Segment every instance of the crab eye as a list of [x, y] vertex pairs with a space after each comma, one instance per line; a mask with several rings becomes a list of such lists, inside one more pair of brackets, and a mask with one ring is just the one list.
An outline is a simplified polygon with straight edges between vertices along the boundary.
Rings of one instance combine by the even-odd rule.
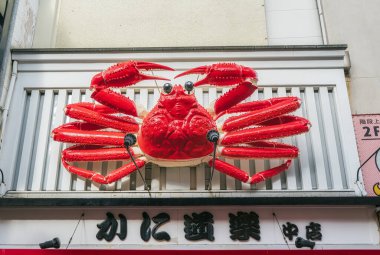
[[169, 94], [172, 90], [172, 85], [170, 83], [166, 83], [163, 85], [163, 89], [166, 94]]
[[184, 85], [186, 91], [189, 93], [193, 90], [194, 86], [193, 82], [189, 81], [187, 81]]

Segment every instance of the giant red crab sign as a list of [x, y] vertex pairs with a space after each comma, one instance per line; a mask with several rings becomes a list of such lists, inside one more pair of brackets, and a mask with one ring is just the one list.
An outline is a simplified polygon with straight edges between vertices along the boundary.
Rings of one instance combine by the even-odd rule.
[[[269, 140], [303, 133], [309, 131], [310, 123], [306, 118], [288, 115], [300, 107], [300, 99], [296, 97], [281, 97], [252, 102], [242, 102], [256, 90], [257, 74], [253, 69], [233, 63], [222, 63], [198, 67], [182, 73], [175, 78], [190, 74], [206, 74], [205, 78], [195, 83], [187, 82], [182, 86], [165, 83], [158, 102], [149, 113], [136, 107], [136, 105], [131, 99], [113, 91], [111, 87], [124, 87], [133, 85], [139, 81], [152, 79], [165, 80], [169, 79], [142, 74], [139, 70], [173, 70], [172, 68], [154, 63], [130, 61], [114, 65], [93, 77], [90, 87], [94, 90], [91, 97], [99, 103], [78, 103], [67, 105], [65, 109], [66, 115], [79, 121], [68, 123], [53, 129], [53, 140], [77, 144], [62, 151], [62, 162], [65, 168], [75, 174], [101, 184], [106, 184], [114, 182], [144, 166], [149, 161], [164, 167], [194, 166], [205, 162], [217, 170], [241, 181], [252, 184], [263, 181], [289, 168], [292, 159], [298, 156], [298, 147]], [[283, 164], [250, 176], [244, 171], [217, 158], [220, 157], [237, 159], [274, 158], [288, 158]], [[198, 103], [193, 92], [194, 88], [205, 84], [232, 87], [229, 91], [216, 100], [208, 111]], [[104, 161], [107, 160], [133, 160], [105, 175], [69, 164], [74, 161]], [[227, 113], [228, 117], [222, 125], [217, 126], [216, 120]], [[136, 118], [142, 119], [142, 125], [137, 124]]]

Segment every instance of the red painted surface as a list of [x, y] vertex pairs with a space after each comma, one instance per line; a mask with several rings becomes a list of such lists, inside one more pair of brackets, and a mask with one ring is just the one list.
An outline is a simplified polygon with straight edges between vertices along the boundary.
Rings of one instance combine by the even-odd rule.
[[167, 159], [188, 159], [204, 157], [212, 152], [213, 148], [212, 143], [207, 140], [206, 136], [208, 131], [217, 129], [215, 122], [210, 115], [197, 101], [194, 94], [189, 94], [184, 91], [183, 87], [179, 85], [175, 85], [170, 93], [166, 94], [162, 93], [157, 104], [147, 116], [144, 120], [141, 128], [141, 132], [138, 137], [138, 143], [142, 151], [148, 155], [156, 158]]
[[153, 79], [158, 80], [168, 80], [170, 79], [159, 77], [146, 75], [141, 73], [140, 70], [166, 70], [173, 71], [174, 69], [166, 66], [154, 63], [138, 61], [128, 61], [119, 63], [108, 68], [102, 72], [95, 75], [92, 79], [91, 84], [91, 88], [98, 90], [106, 89], [110, 87], [124, 87], [132, 85], [140, 81], [145, 80], [149, 80]]
[[73, 255], [131, 255], [187, 255], [193, 254], [200, 255], [376, 255], [380, 254], [380, 250], [71, 250], [59, 250], [61, 249], [53, 250], [27, 249], [1, 249], [1, 255], [64, 255], [68, 254]]

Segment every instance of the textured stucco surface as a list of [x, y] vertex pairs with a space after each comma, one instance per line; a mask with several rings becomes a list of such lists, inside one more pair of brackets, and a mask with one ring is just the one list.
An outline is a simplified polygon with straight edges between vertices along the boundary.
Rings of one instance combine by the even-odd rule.
[[380, 35], [379, 31], [380, 23], [380, 17], [378, 13], [380, 9], [380, 1], [376, 0], [323, 0], [323, 6], [326, 23], [329, 44], [340, 43], [347, 43], [351, 62], [351, 67], [350, 74], [351, 78], [350, 91], [350, 101], [353, 114], [374, 113], [380, 113], [380, 47]]
[[322, 44], [322, 38], [316, 2], [315, 0], [265, 0], [266, 17], [267, 25], [268, 41], [270, 45], [309, 45]]
[[142, 0], [61, 0], [57, 26], [57, 35], [55, 47], [108, 47], [185, 46], [205, 46], [218, 45], [222, 46], [237, 45], [267, 45], [264, 0], [237, 0], [233, 1], [227, 0], [162, 0], [158, 1]]

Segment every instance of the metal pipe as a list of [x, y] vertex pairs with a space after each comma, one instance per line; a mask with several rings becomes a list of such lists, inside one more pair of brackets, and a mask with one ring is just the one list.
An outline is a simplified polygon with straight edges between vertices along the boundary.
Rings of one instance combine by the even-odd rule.
[[326, 45], [328, 44], [328, 40], [327, 33], [326, 25], [324, 16], [322, 3], [321, 0], [316, 0], [316, 2], [319, 18], [320, 25], [322, 37], [323, 44]]
[[2, 143], [4, 135], [4, 131], [8, 115], [11, 99], [13, 92], [16, 80], [17, 74], [18, 62], [13, 60], [11, 79], [9, 83], [4, 85], [0, 101], [0, 109], [1, 113], [0, 120], [0, 133], [1, 131], [0, 138], [0, 152], [2, 148]]

